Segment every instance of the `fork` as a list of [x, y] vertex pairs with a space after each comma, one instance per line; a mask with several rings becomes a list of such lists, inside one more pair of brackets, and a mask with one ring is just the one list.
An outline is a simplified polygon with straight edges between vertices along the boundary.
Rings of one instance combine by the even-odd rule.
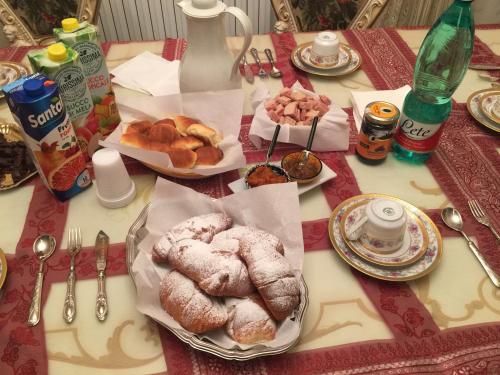
[[70, 271], [67, 280], [67, 288], [65, 300], [63, 310], [63, 316], [64, 320], [68, 323], [72, 323], [76, 315], [75, 285], [76, 281], [75, 270], [75, 257], [81, 249], [82, 243], [82, 238], [80, 228], [68, 228], [68, 253], [71, 257], [70, 266]]
[[493, 233], [497, 240], [500, 240], [500, 237], [498, 233], [490, 223], [490, 219], [489, 218], [484, 212], [477, 201], [475, 200], [469, 200], [468, 203], [470, 209], [475, 219], [480, 223], [488, 227], [492, 233]]
[[257, 49], [253, 48], [251, 48], [250, 51], [257, 64], [259, 68], [258, 76], [262, 79], [268, 78], [268, 76], [267, 72], [263, 69], [260, 58], [259, 57]]

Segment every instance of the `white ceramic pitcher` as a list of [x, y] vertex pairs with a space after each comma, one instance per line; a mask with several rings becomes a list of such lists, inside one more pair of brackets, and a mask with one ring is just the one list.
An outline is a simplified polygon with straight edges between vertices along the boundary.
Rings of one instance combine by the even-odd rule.
[[[236, 7], [228, 7], [219, 0], [184, 0], [177, 3], [182, 9], [187, 21], [187, 47], [180, 64], [179, 75], [181, 92], [208, 91], [225, 90], [241, 88], [241, 78], [239, 72], [239, 62], [250, 45], [252, 37], [252, 25], [248, 16], [240, 9]], [[227, 14], [234, 15], [241, 24], [245, 37], [243, 47], [235, 58], [231, 53], [226, 43], [225, 18]]]

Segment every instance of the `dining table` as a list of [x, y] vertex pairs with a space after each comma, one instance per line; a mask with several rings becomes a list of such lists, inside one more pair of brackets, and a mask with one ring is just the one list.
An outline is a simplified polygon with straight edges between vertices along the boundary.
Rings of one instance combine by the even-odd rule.
[[[425, 164], [417, 165], [398, 160], [390, 153], [381, 165], [365, 165], [356, 155], [357, 134], [350, 97], [351, 91], [391, 90], [412, 83], [416, 54], [429, 28], [338, 30], [340, 41], [357, 50], [362, 59], [361, 68], [347, 75], [336, 77], [323, 77], [301, 72], [290, 62], [290, 54], [297, 45], [314, 40], [315, 33], [273, 33], [253, 36], [252, 45], [266, 62], [264, 48], [270, 48], [283, 77], [262, 79], [255, 64], [250, 64], [256, 80], [252, 85], [241, 78], [245, 98], [239, 138], [249, 167], [265, 160], [269, 141], [257, 148], [248, 137], [253, 115], [251, 94], [258, 85], [266, 85], [272, 94], [299, 81], [304, 88], [327, 96], [347, 113], [350, 129], [348, 151], [317, 152], [321, 160], [337, 174], [335, 178], [299, 196], [305, 257], [302, 272], [310, 294], [299, 341], [286, 353], [243, 361], [227, 360], [193, 348], [136, 309], [136, 287], [127, 269], [125, 240], [130, 227], [151, 199], [158, 174], [132, 158], [123, 157], [137, 190], [136, 198], [127, 207], [112, 209], [101, 206], [96, 197], [96, 184], [67, 202], [56, 201], [37, 175], [18, 188], [0, 192], [0, 247], [6, 255], [8, 272], [0, 294], [0, 374], [135, 374], [258, 374], [262, 375], [301, 374], [500, 374], [500, 289], [493, 285], [460, 234], [446, 227], [439, 216], [444, 207], [451, 206], [460, 211], [464, 220], [464, 230], [477, 244], [482, 255], [495, 271], [500, 275], [500, 247], [492, 233], [475, 220], [468, 206], [468, 200], [477, 200], [496, 228], [500, 231], [500, 137], [478, 123], [467, 111], [466, 100], [472, 92], [488, 88], [498, 72], [468, 69], [462, 82], [453, 96], [453, 106], [438, 147]], [[340, 203], [354, 195], [378, 193], [397, 197], [421, 209], [434, 221], [442, 238], [442, 256], [431, 272], [415, 280], [396, 282], [380, 280], [353, 269], [333, 249], [328, 230], [330, 215]], [[146, 50], [169, 60], [181, 59], [187, 42], [179, 38], [159, 41], [106, 42], [102, 44], [109, 70]], [[42, 295], [42, 317], [38, 325], [29, 328], [27, 320], [38, 264], [32, 249], [34, 239], [41, 234], [53, 234], [57, 243], [56, 251], [46, 263], [45, 283]], [[83, 246], [75, 261], [78, 314], [70, 325], [64, 321], [62, 311], [70, 260], [68, 252], [68, 228], [80, 227]], [[106, 321], [99, 321], [95, 315], [95, 301], [97, 293], [95, 239], [101, 229], [110, 237], [110, 245], [107, 257], [106, 282], [109, 311]], [[242, 177], [246, 168], [195, 180], [160, 176], [216, 199], [231, 194], [228, 184]], [[472, 62], [500, 64], [500, 25], [476, 25]], [[0, 60], [28, 64], [26, 53], [34, 47], [0, 48]], [[291, 151], [300, 149], [298, 145], [277, 143], [272, 160], [278, 160]], [[0, 104], [0, 123], [15, 122], [4, 99]], [[114, 85], [117, 100], [144, 94]], [[227, 37], [229, 49], [237, 51], [243, 43], [243, 37]], [[87, 163], [92, 176], [92, 163]]]

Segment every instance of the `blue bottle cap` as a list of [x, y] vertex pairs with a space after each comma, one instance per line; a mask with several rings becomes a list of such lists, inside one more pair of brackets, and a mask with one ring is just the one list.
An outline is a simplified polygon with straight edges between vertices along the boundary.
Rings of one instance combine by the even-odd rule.
[[32, 97], [36, 97], [42, 95], [44, 92], [44, 82], [39, 79], [27, 79], [23, 84], [23, 89], [25, 90], [26, 94]]

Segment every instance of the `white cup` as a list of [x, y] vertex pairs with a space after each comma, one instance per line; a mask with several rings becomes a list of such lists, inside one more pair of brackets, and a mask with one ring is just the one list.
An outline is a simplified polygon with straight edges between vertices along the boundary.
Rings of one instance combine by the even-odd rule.
[[95, 152], [92, 157], [92, 161], [94, 170], [96, 186], [96, 194], [99, 201], [103, 206], [110, 208], [118, 208], [128, 205], [134, 198], [136, 193], [135, 186], [126, 169], [119, 152], [113, 149], [105, 148]]
[[326, 31], [318, 33], [315, 38], [311, 49], [310, 58], [311, 61], [316, 64], [335, 64], [338, 62], [339, 52], [339, 41], [336, 34], [330, 31]]
[[352, 227], [350, 231], [347, 235], [350, 240], [358, 240], [365, 246], [376, 251], [383, 253], [390, 253], [400, 248], [403, 242], [404, 236], [406, 229], [407, 214], [403, 206], [396, 201], [381, 198], [377, 198], [370, 201], [366, 206], [364, 214]]

